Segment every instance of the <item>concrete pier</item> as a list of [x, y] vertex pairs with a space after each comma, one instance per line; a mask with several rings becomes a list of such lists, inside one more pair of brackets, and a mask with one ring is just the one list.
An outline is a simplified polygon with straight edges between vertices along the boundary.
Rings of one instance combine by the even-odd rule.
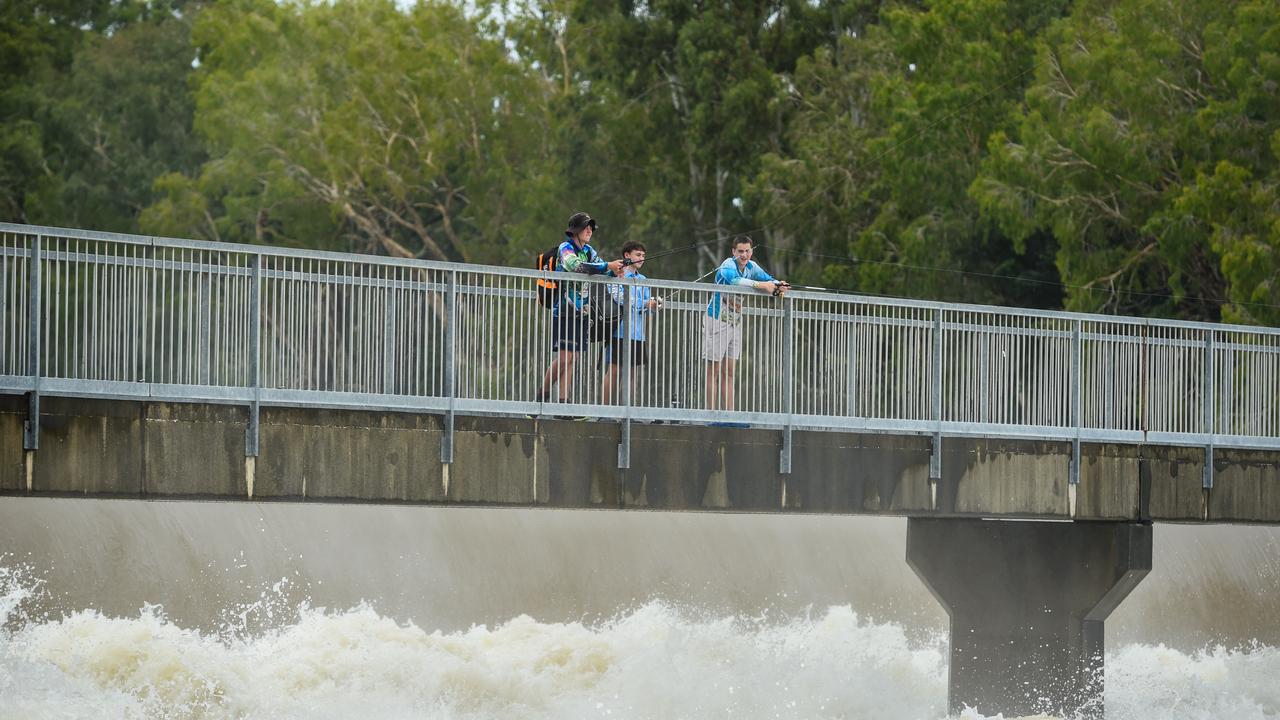
[[1103, 522], [1032, 522], [972, 519], [913, 518], [908, 521], [907, 561], [950, 615], [949, 709], [957, 715], [968, 705], [988, 714], [998, 712], [1015, 716], [1049, 713], [1061, 716], [1103, 718], [1104, 620], [1151, 570], [1152, 526], [1144, 524]]

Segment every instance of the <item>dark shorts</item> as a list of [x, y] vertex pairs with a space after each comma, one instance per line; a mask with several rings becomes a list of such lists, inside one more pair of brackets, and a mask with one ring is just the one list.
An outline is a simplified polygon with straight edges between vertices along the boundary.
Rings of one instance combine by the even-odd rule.
[[585, 350], [588, 343], [587, 321], [584, 315], [572, 310], [566, 310], [560, 315], [552, 318], [551, 337], [551, 350], [556, 351], [562, 350], [575, 351]]
[[[620, 338], [610, 337], [607, 343], [604, 359], [607, 364], [621, 364], [623, 357], [621, 347], [625, 341]], [[632, 356], [632, 366], [637, 367], [647, 364], [647, 349], [645, 341], [630, 341]]]

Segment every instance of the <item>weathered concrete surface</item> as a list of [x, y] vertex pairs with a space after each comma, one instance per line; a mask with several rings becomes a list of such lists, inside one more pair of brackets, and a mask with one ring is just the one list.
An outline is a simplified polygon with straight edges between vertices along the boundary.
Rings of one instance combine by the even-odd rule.
[[[535, 436], [532, 452], [537, 454], [538, 463], [527, 462], [523, 469], [514, 466], [508, 471], [519, 479], [535, 480], [532, 476], [536, 470], [536, 502], [557, 507], [619, 507], [618, 445], [621, 429], [620, 424], [550, 420], [538, 420], [527, 422]], [[485, 425], [491, 425], [492, 419], [477, 420]]]
[[27, 400], [21, 396], [5, 395], [0, 397], [0, 492], [25, 491], [25, 463], [22, 437], [27, 410]]
[[[246, 492], [244, 472], [244, 440], [248, 414], [246, 408], [222, 405], [149, 404], [143, 404], [142, 465], [144, 493], [163, 497], [238, 496]], [[43, 440], [42, 451], [37, 454], [37, 460], [44, 461]]]
[[1149, 475], [1149, 501], [1148, 518], [1154, 520], [1185, 521], [1201, 521], [1204, 516], [1203, 466], [1205, 454], [1202, 448], [1142, 448], [1148, 457], [1144, 459], [1144, 469]]
[[[440, 454], [440, 420], [437, 416], [337, 410], [308, 410], [264, 407], [260, 414], [260, 448], [254, 475], [254, 497], [265, 499], [311, 499], [398, 502], [428, 502], [444, 500]], [[243, 433], [240, 438], [240, 452], [243, 456]]]
[[939, 508], [959, 514], [982, 515], [1015, 514], [1020, 516], [1070, 518], [1068, 471], [1071, 445], [1064, 443], [979, 439], [944, 439], [942, 446], [942, 476], [939, 489]]
[[969, 705], [985, 713], [1018, 716], [1046, 713], [1067, 717], [1103, 717], [1104, 621], [1152, 568], [1152, 528], [1149, 524], [1104, 522], [1005, 522], [975, 519], [911, 517], [907, 526], [907, 561], [950, 615], [949, 708], [957, 716]]
[[1080, 480], [1077, 489], [1076, 519], [1097, 520], [1130, 520], [1138, 518], [1141, 489], [1140, 476], [1142, 450], [1141, 446], [1130, 446], [1082, 443]]
[[1215, 454], [1215, 475], [1208, 501], [1208, 520], [1275, 522], [1280, 518], [1280, 465], [1274, 453], [1251, 451], [1216, 449]]
[[35, 456], [32, 486], [33, 492], [76, 493], [113, 496], [146, 496], [145, 457], [146, 448], [143, 430], [146, 413], [145, 404], [44, 397], [41, 401], [39, 452]]
[[1083, 444], [1080, 484], [1069, 485], [1070, 443], [983, 439], [944, 439], [941, 478], [930, 481], [931, 439], [926, 436], [809, 432], [793, 433], [792, 474], [779, 473], [782, 431], [686, 425], [632, 425], [630, 470], [617, 469], [620, 423], [489, 417], [456, 417], [453, 464], [439, 462], [444, 429], [440, 416], [346, 410], [262, 408], [259, 457], [248, 463], [244, 455], [246, 407], [43, 398], [41, 449], [28, 458], [21, 447], [27, 405], [24, 397], [5, 396], [0, 404], [0, 493], [47, 493], [159, 498], [265, 499], [405, 503], [441, 503], [760, 512], [781, 512], [1134, 521], [1280, 522], [1280, 453], [1217, 450], [1214, 489], [1202, 491], [1203, 448]]
[[632, 431], [631, 468], [622, 473], [624, 506], [660, 509], [690, 509], [755, 511], [781, 510], [782, 479], [778, 471], [781, 433], [777, 431], [755, 431], [734, 428], [675, 425], [634, 425]]
[[929, 477], [931, 442], [928, 437], [810, 432], [796, 432], [793, 437], [792, 475], [784, 477], [786, 489], [786, 509], [793, 511], [818, 511], [826, 513], [889, 513], [928, 512], [932, 505]]

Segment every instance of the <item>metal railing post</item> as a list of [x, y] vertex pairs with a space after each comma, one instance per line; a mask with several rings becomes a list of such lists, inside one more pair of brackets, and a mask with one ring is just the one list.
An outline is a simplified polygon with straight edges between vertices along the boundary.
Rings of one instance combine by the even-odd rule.
[[[623, 340], [617, 344], [623, 355], [620, 364], [622, 376], [621, 391], [624, 413], [621, 430], [621, 439], [618, 450], [618, 469], [630, 469], [632, 389], [632, 343], [633, 321], [632, 307], [635, 300], [635, 287], [631, 283], [623, 286], [624, 296]], [[605, 372], [610, 372], [606, 365]], [[606, 337], [605, 342], [610, 342]]]
[[455, 390], [456, 370], [455, 358], [457, 311], [457, 270], [450, 270], [448, 274], [446, 302], [446, 326], [444, 357], [444, 390], [449, 403], [444, 418], [444, 424], [441, 448], [441, 463], [450, 464], [454, 461], [454, 429], [456, 394]]
[[1074, 432], [1069, 473], [1069, 484], [1074, 485], [1079, 483], [1081, 471], [1080, 449], [1082, 429], [1082, 405], [1083, 399], [1082, 376], [1082, 343], [1081, 320], [1075, 320], [1072, 327], [1070, 392], [1071, 412], [1071, 421]]
[[41, 235], [37, 234], [33, 238], [30, 250], [28, 301], [28, 371], [32, 378], [32, 389], [28, 395], [29, 404], [28, 417], [24, 424], [24, 450], [38, 450], [39, 440], [40, 412], [40, 382], [41, 322], [42, 318], [41, 297]]
[[249, 421], [246, 433], [245, 453], [247, 457], [257, 457], [259, 453], [259, 445], [261, 382], [261, 334], [262, 328], [261, 289], [261, 278], [262, 256], [258, 253], [253, 253], [251, 263], [250, 304], [249, 313], [250, 329], [249, 342], [250, 362], [249, 366], [252, 397], [249, 409]]
[[932, 418], [935, 428], [933, 438], [930, 462], [930, 481], [941, 480], [942, 410], [943, 353], [943, 330], [942, 319], [943, 311], [940, 307], [935, 309], [933, 333], [933, 343], [931, 401]]
[[1205, 348], [1203, 390], [1205, 431], [1207, 438], [1205, 449], [1205, 460], [1202, 484], [1204, 489], [1212, 489], [1214, 481], [1214, 454], [1215, 412], [1215, 366], [1214, 331], [1210, 330], [1206, 332]]
[[784, 326], [783, 331], [784, 338], [783, 347], [783, 406], [782, 410], [786, 417], [786, 423], [783, 430], [783, 445], [780, 455], [779, 474], [790, 474], [792, 470], [794, 394], [794, 347], [795, 343], [794, 322], [794, 303], [792, 297], [783, 295]]
[[200, 277], [198, 303], [199, 324], [197, 370], [198, 383], [208, 386], [211, 382], [211, 356], [212, 352], [210, 308], [211, 304], [211, 274], [207, 272], [201, 272]]
[[387, 294], [387, 300], [384, 313], [382, 330], [383, 334], [382, 352], [383, 356], [382, 394], [394, 394], [395, 374], [394, 370], [396, 346], [394, 335], [394, 323], [393, 318], [397, 310], [396, 298], [394, 285], [383, 289]]

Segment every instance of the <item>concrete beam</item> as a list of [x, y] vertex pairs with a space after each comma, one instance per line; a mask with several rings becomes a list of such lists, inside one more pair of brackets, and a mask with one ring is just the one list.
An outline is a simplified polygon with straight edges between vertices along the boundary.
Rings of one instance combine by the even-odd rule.
[[1152, 527], [1144, 524], [1089, 522], [1036, 522], [969, 519], [911, 518], [908, 523], [907, 561], [951, 617], [951, 645], [949, 679], [949, 709], [957, 715], [968, 705], [988, 715], [1018, 716], [1050, 713], [1062, 716], [1100, 718], [1103, 714], [1103, 621], [1151, 569]]
[[80, 494], [121, 497], [291, 500], [295, 501], [470, 504], [687, 510], [1138, 521], [1149, 520], [1280, 523], [1280, 452], [1218, 450], [1215, 461], [1217, 483], [1211, 491], [1201, 489], [1204, 448], [1083, 444], [1079, 485], [1069, 485], [1070, 443], [989, 439], [943, 439], [941, 479], [929, 480], [931, 445], [929, 436], [794, 431], [791, 474], [780, 474], [776, 458], [784, 440], [780, 429], [633, 424], [630, 470], [615, 467], [621, 424], [496, 417], [456, 417], [454, 463], [439, 462], [444, 433], [440, 415], [262, 407], [259, 457], [246, 460], [242, 441], [249, 417], [245, 406], [44, 398], [41, 416], [42, 449], [26, 453], [21, 445], [26, 398], [3, 395], [0, 399], [0, 493]]

